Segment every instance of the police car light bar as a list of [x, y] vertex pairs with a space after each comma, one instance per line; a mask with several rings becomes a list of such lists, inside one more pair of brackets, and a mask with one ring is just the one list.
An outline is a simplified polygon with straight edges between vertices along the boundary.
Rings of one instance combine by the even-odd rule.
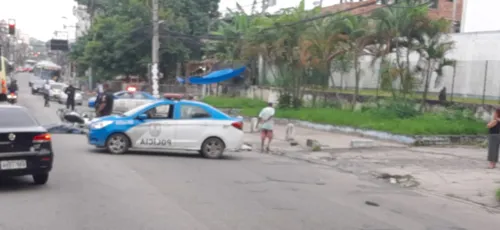
[[131, 92], [135, 92], [136, 90], [136, 88], [134, 87], [129, 87], [128, 86], [127, 91]]

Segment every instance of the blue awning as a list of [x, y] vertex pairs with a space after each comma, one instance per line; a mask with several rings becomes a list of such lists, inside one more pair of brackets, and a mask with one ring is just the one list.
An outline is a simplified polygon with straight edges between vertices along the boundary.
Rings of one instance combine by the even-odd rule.
[[190, 77], [188, 81], [192, 84], [210, 84], [217, 83], [228, 80], [232, 78], [241, 76], [245, 70], [246, 68], [247, 67], [242, 67], [238, 69], [225, 69], [217, 71], [215, 71], [209, 74], [202, 77]]

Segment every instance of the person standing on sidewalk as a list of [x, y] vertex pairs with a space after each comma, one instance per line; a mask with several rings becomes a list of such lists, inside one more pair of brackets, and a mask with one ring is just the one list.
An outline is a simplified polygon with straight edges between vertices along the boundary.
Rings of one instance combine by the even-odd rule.
[[104, 87], [105, 92], [101, 97], [101, 99], [99, 103], [99, 106], [96, 113], [97, 117], [101, 117], [111, 115], [112, 111], [113, 111], [114, 97], [114, 96], [109, 87], [108, 84], [104, 84], [103, 89]]
[[273, 131], [274, 121], [273, 119], [275, 114], [275, 110], [273, 107], [273, 103], [269, 102], [267, 107], [263, 108], [259, 114], [259, 119], [257, 125], [261, 124], [260, 130], [261, 132], [261, 151], [264, 152], [264, 150], [265, 140], [268, 139], [268, 143], [266, 148], [266, 152], [270, 152], [270, 145], [273, 138]]
[[489, 162], [489, 168], [491, 169], [495, 168], [498, 161], [499, 156], [500, 144], [500, 108], [497, 108], [493, 116], [493, 119], [487, 124], [488, 130], [489, 128], [488, 143], [488, 155], [487, 159]]

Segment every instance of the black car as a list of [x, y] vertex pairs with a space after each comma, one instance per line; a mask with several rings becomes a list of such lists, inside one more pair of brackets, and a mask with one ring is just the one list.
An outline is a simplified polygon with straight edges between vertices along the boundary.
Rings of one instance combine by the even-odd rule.
[[54, 155], [53, 153], [50, 134], [38, 122], [29, 112], [26, 108], [20, 106], [4, 104], [6, 105], [0, 105], [0, 177], [10, 177], [32, 175], [35, 183], [39, 185], [45, 184], [48, 180], [50, 172], [52, 168]]

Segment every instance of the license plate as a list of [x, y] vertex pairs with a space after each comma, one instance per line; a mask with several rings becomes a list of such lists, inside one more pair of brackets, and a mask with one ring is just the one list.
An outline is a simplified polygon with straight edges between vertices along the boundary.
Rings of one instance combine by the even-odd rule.
[[27, 168], [27, 165], [26, 160], [13, 160], [11, 161], [1, 161], [0, 164], [0, 169], [3, 170], [10, 170], [19, 169], [23, 169]]

